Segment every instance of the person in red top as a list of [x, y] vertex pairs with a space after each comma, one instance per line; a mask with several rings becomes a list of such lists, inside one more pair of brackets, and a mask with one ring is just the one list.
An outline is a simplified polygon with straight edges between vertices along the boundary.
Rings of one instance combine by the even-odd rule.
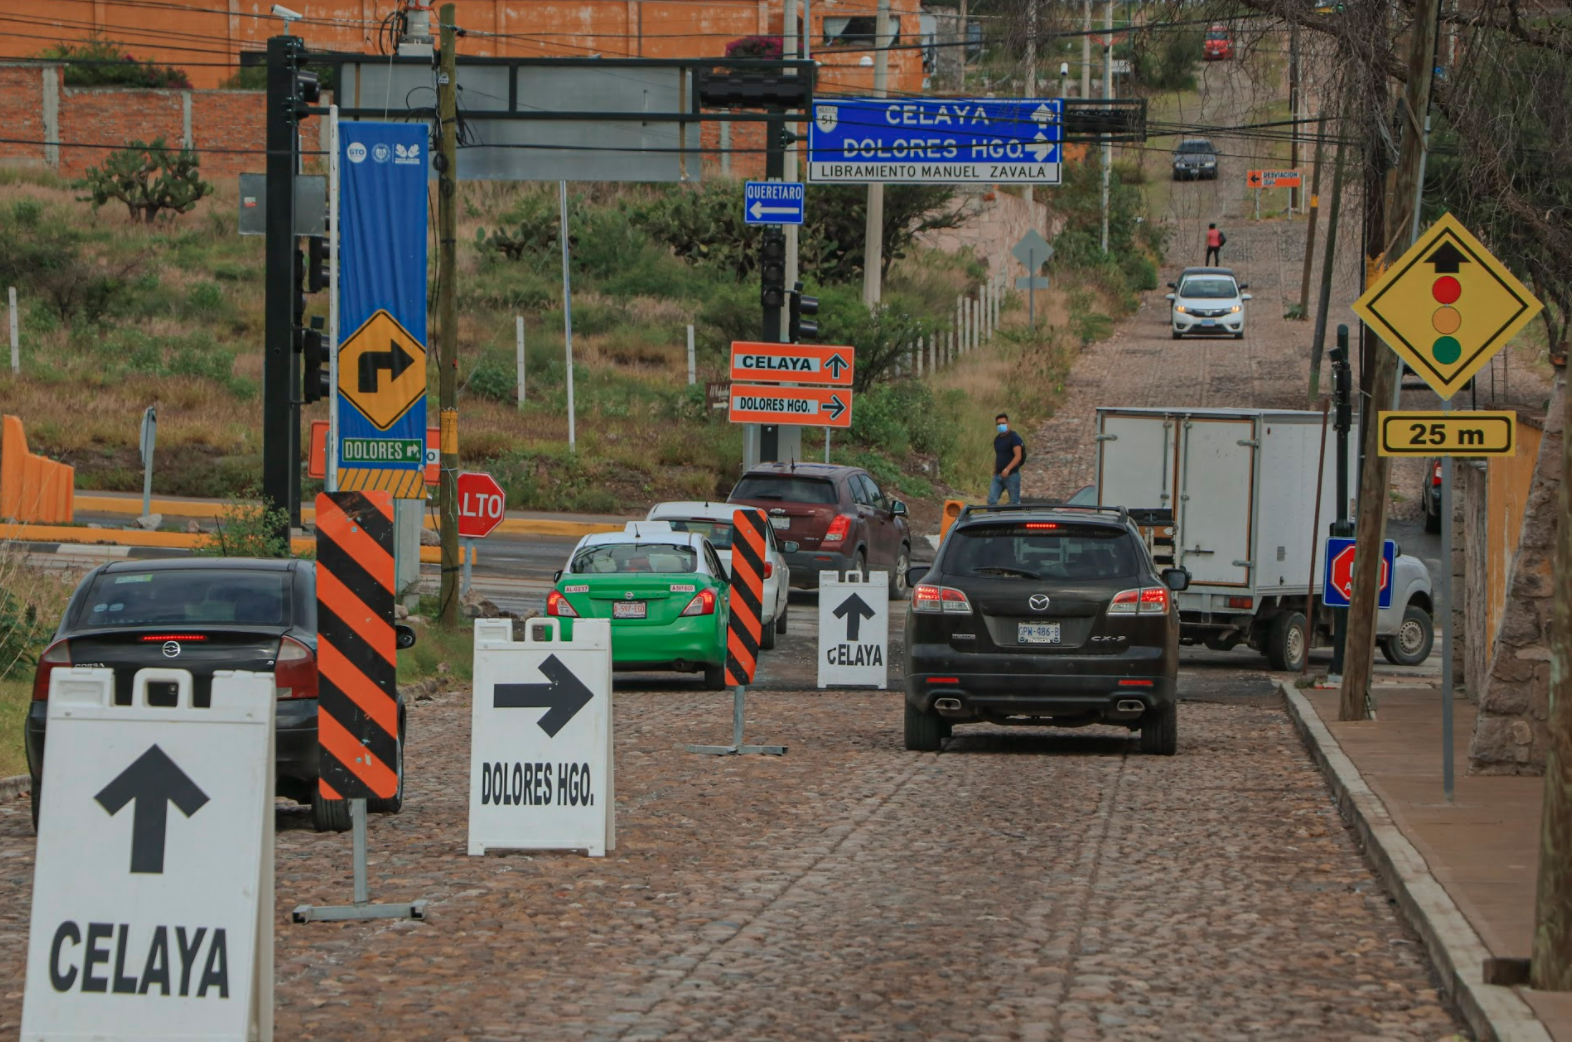
[[1220, 264], [1220, 250], [1226, 241], [1225, 235], [1217, 227], [1213, 222], [1208, 227], [1206, 238], [1206, 256], [1205, 265], [1210, 266]]

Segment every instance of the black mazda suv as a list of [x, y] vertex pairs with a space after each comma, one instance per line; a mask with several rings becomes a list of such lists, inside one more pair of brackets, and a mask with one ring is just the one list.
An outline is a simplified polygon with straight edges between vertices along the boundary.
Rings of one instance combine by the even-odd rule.
[[1157, 571], [1139, 530], [1123, 508], [1024, 505], [965, 508], [954, 522], [926, 574], [912, 573], [913, 594], [905, 632], [905, 745], [910, 750], [937, 751], [955, 724], [979, 722], [1067, 727], [1106, 724], [1139, 730], [1141, 751], [1172, 756], [1177, 746], [1176, 697], [1179, 620], [1172, 593], [1189, 585], [1184, 569]]

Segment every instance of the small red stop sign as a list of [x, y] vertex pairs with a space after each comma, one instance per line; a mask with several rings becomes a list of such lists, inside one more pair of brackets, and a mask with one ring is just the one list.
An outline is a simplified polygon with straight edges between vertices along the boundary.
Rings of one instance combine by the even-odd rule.
[[505, 517], [505, 494], [498, 484], [488, 473], [463, 472], [457, 476], [458, 519], [458, 534], [464, 538], [483, 538], [496, 528]]

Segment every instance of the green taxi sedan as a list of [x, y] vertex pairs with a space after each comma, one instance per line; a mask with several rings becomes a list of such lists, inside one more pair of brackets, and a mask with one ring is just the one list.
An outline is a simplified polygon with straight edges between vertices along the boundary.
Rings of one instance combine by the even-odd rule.
[[572, 620], [581, 617], [611, 620], [613, 669], [617, 671], [702, 672], [707, 689], [724, 690], [728, 621], [728, 573], [708, 540], [701, 534], [675, 530], [664, 522], [630, 522], [624, 531], [586, 536], [576, 545], [565, 570], [557, 573], [555, 588], [548, 594], [546, 614], [563, 620], [564, 639], [571, 639]]

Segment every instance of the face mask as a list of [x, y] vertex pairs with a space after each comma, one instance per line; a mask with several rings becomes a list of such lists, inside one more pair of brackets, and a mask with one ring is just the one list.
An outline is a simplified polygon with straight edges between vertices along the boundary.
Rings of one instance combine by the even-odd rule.
[[1008, 433], [1008, 424], [1004, 423], [997, 424], [997, 429], [1000, 434]]

